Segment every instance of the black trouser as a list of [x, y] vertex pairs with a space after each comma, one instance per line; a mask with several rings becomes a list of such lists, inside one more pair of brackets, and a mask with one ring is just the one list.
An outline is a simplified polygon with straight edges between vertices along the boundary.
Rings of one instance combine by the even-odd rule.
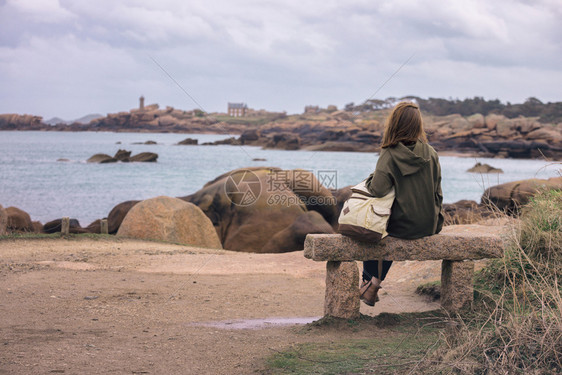
[[363, 261], [363, 280], [369, 281], [373, 277], [380, 279], [381, 281], [384, 280], [392, 264], [392, 261], [382, 261], [382, 274], [379, 278], [378, 269], [378, 261], [374, 260], [375, 261]]

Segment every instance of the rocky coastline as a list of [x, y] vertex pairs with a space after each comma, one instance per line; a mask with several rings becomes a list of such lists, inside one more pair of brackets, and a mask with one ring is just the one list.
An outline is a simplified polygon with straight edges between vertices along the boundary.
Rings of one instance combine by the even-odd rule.
[[[143, 132], [150, 133], [203, 133], [228, 134], [232, 137], [213, 144], [248, 145], [274, 149], [297, 150], [367, 152], [378, 152], [388, 109], [360, 112], [338, 110], [334, 107], [293, 115], [282, 113], [249, 110], [244, 117], [234, 117], [221, 113], [207, 114], [198, 110], [185, 111], [169, 107], [162, 109], [154, 104], [143, 108], [108, 115], [91, 121], [87, 124], [80, 123], [48, 125], [38, 116], [10, 114], [0, 115], [0, 130], [73, 131]], [[477, 113], [466, 117], [456, 114], [444, 116], [424, 115], [424, 123], [429, 141], [438, 152], [458, 153], [473, 156], [507, 158], [546, 158], [550, 160], [562, 160], [562, 123], [541, 123], [538, 117], [524, 117], [508, 118], [499, 114], [482, 115]]]
[[[309, 171], [285, 170], [273, 167], [251, 167], [232, 171], [217, 177], [189, 196], [161, 199], [156, 204], [158, 208], [153, 214], [158, 217], [184, 217], [187, 211], [209, 219], [204, 225], [216, 232], [220, 244], [224, 249], [261, 253], [276, 253], [300, 250], [307, 233], [333, 233], [337, 228], [337, 218], [343, 202], [350, 196], [350, 187], [333, 190], [323, 187]], [[177, 144], [186, 147], [207, 147], [219, 144], [256, 146], [273, 149], [366, 152], [378, 152], [388, 109], [360, 112], [338, 110], [333, 106], [297, 115], [249, 110], [244, 117], [232, 117], [225, 114], [206, 114], [198, 110], [184, 111], [168, 107], [162, 111], [156, 104], [110, 115], [84, 123], [48, 125], [39, 116], [8, 114], [0, 115], [0, 130], [145, 132], [150, 133], [207, 133], [230, 134], [229, 138], [215, 142], [201, 144], [195, 139], [188, 138]], [[562, 124], [543, 123], [536, 117], [509, 118], [498, 114], [461, 116], [457, 114], [443, 116], [423, 115], [429, 141], [438, 152], [501, 158], [545, 158], [555, 161], [562, 160]], [[447, 224], [466, 224], [480, 222], [499, 215], [517, 215], [519, 210], [539, 188], [562, 189], [562, 177], [545, 180], [530, 179], [493, 186], [485, 191], [480, 202], [464, 201], [443, 205]], [[0, 207], [0, 234], [25, 232], [56, 233], [61, 231], [61, 218], [43, 224], [32, 220], [29, 214], [15, 207]], [[167, 234], [186, 231], [177, 220], [163, 223], [153, 218], [141, 217], [128, 220], [134, 224], [128, 233], [151, 233], [155, 226], [162, 226], [158, 240], [178, 242], [177, 238], [166, 238]], [[119, 150], [116, 155], [95, 155], [88, 161], [97, 163], [138, 161], [155, 162], [159, 155], [147, 152], [132, 156], [130, 151]], [[118, 234], [122, 223], [131, 210], [140, 201], [126, 201], [115, 206], [106, 216], [110, 234]], [[70, 233], [101, 233], [101, 224], [99, 219], [83, 228], [77, 220], [70, 220]], [[472, 171], [476, 173], [502, 173], [488, 165], [477, 165]], [[271, 191], [271, 174], [275, 176], [279, 190]], [[244, 194], [237, 190], [241, 186], [259, 189], [260, 194], [251, 189]], [[297, 174], [310, 185], [295, 184]], [[148, 229], [138, 227], [149, 222], [153, 223]], [[199, 220], [194, 226], [201, 226], [204, 220]]]
[[[126, 201], [115, 206], [106, 216], [108, 234], [131, 238], [140, 238], [254, 253], [281, 253], [302, 250], [305, 237], [310, 233], [336, 233], [337, 222], [343, 203], [351, 194], [351, 186], [335, 190], [328, 189], [319, 182], [312, 172], [301, 170], [285, 170], [273, 167], [250, 167], [230, 171], [205, 184], [199, 191], [184, 197], [158, 197], [142, 201]], [[480, 202], [465, 200], [442, 206], [446, 225], [482, 223], [499, 217], [518, 216], [520, 210], [537, 191], [544, 189], [562, 190], [562, 176], [546, 180], [534, 179], [510, 182], [488, 188], [483, 194]], [[61, 233], [62, 219], [56, 219], [44, 224], [32, 220], [29, 214], [15, 207], [0, 207], [0, 235], [15, 233]], [[76, 219], [70, 219], [70, 233], [101, 233], [101, 218], [83, 228]]]

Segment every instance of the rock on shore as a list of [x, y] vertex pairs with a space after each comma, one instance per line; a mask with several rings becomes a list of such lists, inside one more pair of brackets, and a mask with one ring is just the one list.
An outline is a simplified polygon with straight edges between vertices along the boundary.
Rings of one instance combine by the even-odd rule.
[[[61, 232], [62, 226], [62, 219], [56, 219], [46, 223], [42, 227], [42, 232], [50, 234], [57, 233]], [[77, 234], [84, 233], [90, 233], [90, 230], [81, 227], [80, 223], [77, 219], [71, 218], [69, 222], [69, 233]]]
[[177, 143], [177, 145], [197, 145], [199, 140], [191, 138], [187, 138]]
[[0, 130], [18, 130], [22, 129], [29, 130], [43, 130], [46, 126], [50, 126], [42, 122], [43, 117], [39, 116], [28, 115], [12, 114], [0, 114]]
[[101, 154], [96, 154], [87, 159], [87, 163], [112, 163], [120, 161], [123, 162], [156, 162], [158, 158], [158, 154], [150, 152], [144, 152], [131, 156], [131, 151], [119, 149], [113, 157], [109, 155], [100, 153]]
[[5, 209], [7, 216], [7, 230], [13, 232], [34, 232], [34, 226], [30, 216], [28, 213], [16, 207], [11, 206]]
[[147, 152], [144, 152], [137, 154], [130, 157], [129, 160], [131, 162], [156, 162], [158, 157], [159, 156], [155, 153]]
[[[199, 191], [181, 199], [196, 204], [211, 220], [225, 249], [245, 252], [274, 253], [302, 250], [304, 240], [303, 233], [309, 230], [313, 232], [332, 233], [338, 216], [337, 203], [331, 192], [321, 184], [311, 172], [302, 170], [283, 170], [278, 168], [253, 167], [235, 170], [224, 174], [209, 182]], [[313, 210], [320, 215], [306, 214]]]
[[562, 190], [562, 177], [555, 177], [547, 179], [530, 179], [510, 182], [494, 186], [487, 188], [482, 196], [482, 202], [496, 207], [500, 210], [512, 213], [518, 213], [520, 207], [528, 203], [529, 199], [540, 189], [551, 189]]
[[471, 168], [467, 170], [467, 172], [476, 173], [503, 173], [502, 169], [495, 168], [487, 164], [482, 164], [478, 162]]
[[111, 163], [119, 161], [115, 158], [109, 155], [100, 153], [101, 154], [96, 154], [87, 159], [87, 163]]
[[176, 198], [162, 196], [142, 201], [132, 207], [125, 217], [117, 233], [119, 237], [150, 239], [201, 247], [222, 248], [221, 244], [212, 224], [205, 214], [195, 205]]
[[[0, 115], [0, 130], [114, 131], [194, 133], [242, 134], [239, 138], [217, 141], [209, 144], [237, 144], [289, 150], [306, 149], [321, 151], [343, 151], [378, 152], [384, 128], [384, 121], [390, 110], [386, 109], [358, 113], [354, 112], [321, 110], [317, 112], [292, 115], [263, 111], [249, 110], [247, 117], [231, 117], [224, 114], [206, 114], [198, 110], [186, 111], [171, 108], [159, 109], [158, 105], [150, 105], [140, 109], [110, 114], [105, 117], [93, 120], [88, 124], [78, 124], [50, 126], [42, 122], [41, 117], [25, 115]], [[424, 126], [430, 142], [437, 151], [446, 151], [477, 154], [488, 157], [531, 158], [546, 157], [562, 161], [562, 123], [540, 123], [536, 117], [524, 117], [510, 118], [496, 114], [483, 115], [476, 113], [465, 117], [458, 114], [443, 116], [424, 115]]]
[[137, 200], [130, 200], [132, 201], [127, 201], [120, 203], [113, 208], [108, 215], [108, 230], [109, 234], [116, 234], [122, 222], [129, 211], [135, 205], [141, 201]]
[[[437, 151], [451, 151], [463, 153], [472, 153], [488, 157], [535, 158], [544, 156], [558, 160], [562, 159], [562, 124], [541, 124], [533, 118], [516, 118], [510, 119], [500, 115], [487, 115], [475, 114], [467, 117], [459, 115], [437, 116], [424, 116], [424, 126], [430, 142]], [[341, 151], [378, 152], [384, 129], [384, 118], [389, 112], [382, 110], [374, 113], [375, 120], [367, 117], [374, 115], [338, 116], [338, 112], [296, 116], [264, 124], [257, 129], [245, 129], [239, 138], [229, 140], [229, 144], [251, 145], [288, 150], [303, 149], [315, 151]]]

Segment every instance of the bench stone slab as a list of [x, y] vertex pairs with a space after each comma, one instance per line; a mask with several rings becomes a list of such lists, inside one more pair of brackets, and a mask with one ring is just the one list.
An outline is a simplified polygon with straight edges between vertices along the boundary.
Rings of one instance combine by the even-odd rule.
[[360, 275], [356, 261], [375, 260], [380, 259], [397, 261], [412, 260], [442, 260], [441, 291], [441, 304], [448, 312], [456, 312], [473, 301], [474, 259], [499, 258], [503, 256], [503, 241], [500, 234], [502, 227], [476, 225], [457, 225], [444, 227], [440, 234], [413, 240], [405, 240], [391, 237], [387, 237], [377, 244], [362, 243], [338, 234], [310, 234], [306, 236], [304, 252], [305, 257], [317, 261], [327, 261], [326, 290], [324, 311], [325, 315], [356, 320], [360, 315], [359, 283]]
[[377, 244], [363, 243], [338, 234], [311, 234], [307, 235], [304, 246], [304, 256], [315, 261], [347, 261], [356, 260], [361, 261], [381, 259], [394, 261], [415, 260], [456, 260], [498, 258], [503, 257], [503, 242], [498, 233], [499, 228], [479, 225], [455, 225], [444, 227], [440, 234], [424, 237], [419, 239], [409, 240], [387, 237]]

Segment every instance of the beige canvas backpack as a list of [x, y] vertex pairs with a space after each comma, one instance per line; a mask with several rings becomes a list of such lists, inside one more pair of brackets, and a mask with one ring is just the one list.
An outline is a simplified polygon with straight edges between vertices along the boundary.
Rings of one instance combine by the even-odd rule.
[[344, 204], [338, 220], [339, 226], [338, 232], [359, 241], [368, 242], [377, 242], [388, 235], [386, 230], [395, 196], [395, 191], [394, 186], [388, 194], [381, 198], [374, 197], [368, 190], [366, 186], [366, 179], [359, 184], [351, 188], [352, 194]]

